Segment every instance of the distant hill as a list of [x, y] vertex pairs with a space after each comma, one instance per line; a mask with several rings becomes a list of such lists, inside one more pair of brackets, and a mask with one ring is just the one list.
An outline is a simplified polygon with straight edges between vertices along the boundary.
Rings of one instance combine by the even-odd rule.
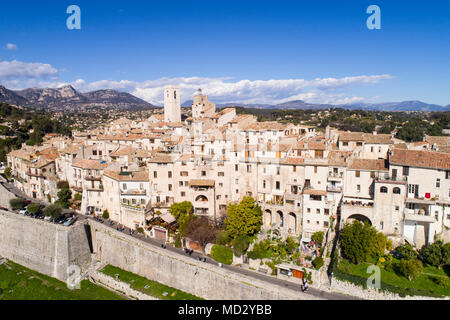
[[22, 106], [26, 105], [28, 101], [24, 98], [13, 91], [5, 88], [6, 87], [0, 86], [0, 102], [5, 102], [12, 105]]
[[16, 105], [47, 109], [59, 111], [64, 110], [80, 110], [93, 108], [114, 109], [121, 109], [150, 108], [155, 106], [128, 93], [108, 89], [95, 91], [84, 93], [80, 93], [71, 86], [65, 86], [57, 89], [51, 88], [31, 88], [17, 91], [9, 90], [0, 86], [0, 102], [7, 102]]

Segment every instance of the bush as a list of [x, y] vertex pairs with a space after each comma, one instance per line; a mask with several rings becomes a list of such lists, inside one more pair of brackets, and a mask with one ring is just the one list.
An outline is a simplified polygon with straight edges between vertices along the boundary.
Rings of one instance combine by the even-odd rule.
[[137, 232], [141, 234], [144, 234], [144, 229], [142, 227], [138, 227], [137, 229], [136, 227]]
[[182, 246], [181, 236], [178, 233], [175, 237], [175, 241], [174, 246], [177, 248], [181, 248]]
[[57, 184], [57, 188], [60, 189], [68, 189], [70, 188], [69, 185], [68, 181], [58, 181]]
[[49, 216], [53, 218], [56, 218], [60, 216], [62, 212], [62, 208], [60, 206], [56, 205], [51, 205], [47, 207], [43, 210], [43, 213], [45, 216]]
[[441, 241], [437, 241], [432, 244], [422, 247], [421, 251], [420, 251], [423, 261], [431, 265], [439, 268], [442, 266], [450, 263], [450, 244], [445, 244]]
[[423, 270], [423, 266], [421, 261], [417, 259], [413, 259], [409, 260], [402, 259], [396, 266], [399, 273], [407, 278], [411, 281], [412, 280], [416, 277], [421, 274]]
[[57, 202], [64, 208], [68, 208], [69, 206], [69, 202], [72, 197], [72, 193], [70, 189], [66, 188], [62, 188], [57, 194], [58, 198]]
[[324, 237], [324, 233], [323, 231], [319, 231], [314, 233], [311, 239], [317, 244], [320, 246], [321, 245], [322, 245]]
[[21, 198], [14, 198], [9, 201], [9, 202], [12, 209], [22, 209], [24, 206], [25, 200]]
[[251, 259], [259, 259], [270, 258], [271, 254], [271, 252], [269, 248], [272, 242], [268, 239], [265, 240], [255, 244], [252, 251], [247, 252], [247, 256]]
[[315, 269], [318, 270], [324, 265], [324, 259], [322, 257], [318, 257], [314, 259], [312, 263]]
[[103, 212], [102, 217], [104, 219], [109, 219], [109, 213], [107, 209], [106, 208]]
[[250, 244], [250, 242], [249, 237], [245, 236], [246, 235], [241, 235], [234, 239], [232, 243], [234, 251], [234, 254], [238, 257], [239, 257], [246, 252]]
[[41, 208], [40, 204], [31, 204], [27, 206], [27, 211], [32, 214], [35, 214], [39, 212]]
[[407, 243], [405, 244], [400, 246], [396, 248], [396, 250], [403, 258], [407, 260], [416, 259], [418, 254], [416, 250], [413, 248], [411, 244]]
[[82, 199], [82, 195], [80, 193], [76, 193], [74, 197], [74, 200], [77, 201], [81, 201]]
[[226, 231], [222, 231], [218, 233], [217, 240], [216, 239], [217, 244], [221, 245], [225, 245], [229, 243], [231, 239], [230, 238], [230, 237]]
[[233, 261], [233, 252], [231, 248], [219, 245], [213, 245], [212, 249], [211, 250], [211, 257], [218, 262], [220, 262], [227, 265], [231, 265]]

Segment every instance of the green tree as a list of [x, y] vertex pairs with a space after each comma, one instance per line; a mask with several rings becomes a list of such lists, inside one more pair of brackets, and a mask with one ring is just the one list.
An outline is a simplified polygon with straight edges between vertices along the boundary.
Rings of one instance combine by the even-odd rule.
[[58, 181], [57, 184], [57, 188], [60, 189], [68, 189], [70, 188], [69, 185], [68, 181]]
[[110, 215], [109, 217], [109, 211], [106, 209], [104, 210], [102, 215], [103, 219], [109, 219]]
[[416, 259], [418, 255], [417, 251], [415, 250], [411, 244], [407, 243], [396, 248], [396, 250], [403, 258], [407, 260]]
[[179, 230], [181, 235], [184, 236], [186, 232], [187, 226], [188, 226], [190, 221], [194, 218], [193, 211], [193, 207], [192, 203], [188, 201], [186, 201], [179, 203], [175, 203], [171, 206], [170, 211], [170, 213], [174, 216], [177, 221], [179, 225]]
[[254, 198], [246, 196], [239, 204], [230, 204], [227, 209], [226, 230], [230, 236], [234, 239], [241, 235], [252, 236], [260, 231], [262, 224], [262, 211], [260, 207], [256, 204]]
[[250, 243], [250, 240], [248, 236], [244, 235], [239, 235], [239, 236], [235, 238], [232, 242], [232, 245], [234, 250], [234, 254], [238, 257], [239, 257], [246, 252], [249, 247]]
[[299, 243], [296, 242], [292, 236], [288, 236], [285, 242], [286, 250], [289, 254], [293, 254], [299, 247]]
[[355, 220], [350, 224], [346, 224], [341, 232], [340, 239], [341, 253], [344, 258], [355, 264], [358, 264], [364, 262], [369, 262], [373, 260], [379, 255], [383, 254], [386, 244], [384, 241], [384, 248], [380, 243], [382, 237], [378, 233], [374, 227], [367, 223], [362, 223], [356, 220]]
[[397, 268], [400, 274], [401, 274], [410, 280], [410, 281], [422, 273], [423, 269], [423, 265], [421, 261], [417, 259], [414, 259], [408, 260], [403, 259], [398, 263]]
[[439, 268], [444, 265], [450, 263], [449, 259], [450, 251], [449, 253], [450, 248], [449, 244], [444, 245], [444, 243], [440, 240], [430, 244], [422, 247], [420, 253], [422, 257], [423, 261], [431, 265]]
[[45, 208], [44, 207], [43, 214], [46, 216], [52, 217], [53, 219], [57, 218], [61, 215], [62, 211], [62, 208], [58, 205], [50, 205]]
[[4, 174], [6, 178], [8, 181], [11, 180], [11, 176], [12, 170], [10, 167], [8, 167], [4, 170]]
[[230, 265], [233, 261], [233, 252], [231, 248], [219, 245], [213, 245], [211, 249], [211, 254], [210, 254], [213, 259], [224, 264]]
[[324, 232], [322, 231], [318, 231], [314, 233], [311, 239], [317, 244], [320, 246], [322, 245], [324, 237]]
[[14, 198], [9, 201], [11, 208], [15, 210], [24, 208], [25, 200], [21, 198]]
[[72, 193], [70, 189], [64, 188], [57, 193], [58, 198], [57, 202], [64, 208], [68, 208], [69, 206], [69, 202], [72, 197]]
[[40, 212], [41, 208], [40, 204], [31, 204], [27, 206], [27, 211], [32, 214], [36, 214], [36, 213]]

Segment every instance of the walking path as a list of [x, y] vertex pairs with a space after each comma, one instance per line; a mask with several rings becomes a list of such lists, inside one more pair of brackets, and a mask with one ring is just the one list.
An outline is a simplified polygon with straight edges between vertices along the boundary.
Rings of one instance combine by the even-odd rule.
[[[359, 298], [332, 292], [310, 287], [306, 293], [302, 293], [300, 285], [288, 281], [275, 278], [272, 276], [263, 274], [236, 266], [228, 265], [224, 265], [221, 267], [227, 270], [270, 283], [298, 291], [300, 295], [310, 295], [330, 300], [355, 300]], [[155, 239], [146, 237], [133, 230], [132, 236], [149, 244], [160, 247], [163, 243]], [[7, 189], [18, 197], [29, 199], [29, 197], [14, 186], [12, 184], [4, 182], [0, 182]], [[176, 248], [166, 243], [166, 250], [182, 255], [186, 255], [182, 248]], [[91, 217], [79, 214], [69, 209], [65, 209], [63, 213], [74, 213], [78, 216], [78, 221], [84, 221], [87, 219], [94, 219]], [[110, 224], [110, 221], [103, 221], [103, 224], [111, 228], [116, 229], [118, 225], [117, 223]], [[210, 264], [219, 265], [216, 261], [206, 256], [206, 263]], [[191, 256], [191, 258], [198, 260], [198, 257], [205, 257], [204, 255], [194, 252]], [[44, 201], [33, 199], [33, 202], [37, 202], [45, 205], [49, 205], [49, 203]], [[130, 235], [131, 229], [125, 228], [122, 232]]]

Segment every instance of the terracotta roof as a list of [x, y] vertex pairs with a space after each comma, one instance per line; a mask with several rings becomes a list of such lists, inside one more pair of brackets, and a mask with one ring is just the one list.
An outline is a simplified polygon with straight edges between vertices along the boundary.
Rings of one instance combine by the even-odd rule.
[[349, 169], [352, 170], [360, 170], [379, 171], [389, 171], [386, 167], [386, 161], [382, 159], [354, 159], [350, 165], [349, 164]]
[[196, 186], [200, 187], [205, 186], [210, 187], [214, 187], [215, 183], [215, 181], [214, 180], [202, 179], [194, 179], [189, 181], [189, 186]]
[[428, 134], [425, 138], [425, 141], [431, 144], [442, 145], [446, 145], [444, 146], [450, 145], [450, 137], [446, 136], [428, 136]]
[[85, 169], [103, 170], [107, 165], [105, 164], [99, 163], [101, 162], [97, 160], [83, 159], [71, 165], [74, 167]]
[[390, 163], [400, 165], [404, 165], [414, 167], [419, 167], [439, 169], [443, 169], [447, 170], [450, 169], [450, 154], [446, 153], [428, 151], [412, 150], [394, 149], [389, 159]]
[[139, 171], [128, 173], [127, 174], [114, 171], [105, 171], [103, 176], [106, 176], [115, 180], [120, 181], [139, 181], [148, 182], [149, 180], [149, 176], [148, 171]]
[[296, 146], [293, 148], [296, 150], [325, 150], [326, 148], [326, 144], [325, 140], [320, 139], [316, 138], [312, 138], [314, 139], [309, 139], [297, 142]]
[[273, 121], [268, 121], [270, 122], [261, 122], [253, 123], [246, 127], [244, 130], [264, 131], [276, 130], [277, 131], [285, 130], [287, 127], [287, 125], [282, 123]]
[[364, 133], [360, 132], [341, 132], [339, 135], [339, 140], [342, 141], [364, 141]]
[[305, 163], [305, 162], [304, 158], [298, 158], [290, 157], [286, 159], [280, 162], [280, 163], [290, 165], [300, 165]]
[[327, 191], [323, 190], [309, 189], [305, 189], [303, 192], [304, 194], [313, 195], [327, 196]]
[[347, 166], [348, 164], [348, 160], [352, 154], [352, 152], [350, 151], [334, 151], [334, 150], [329, 152], [328, 157], [328, 161], [329, 165], [342, 166]]
[[393, 144], [393, 140], [391, 135], [389, 134], [364, 134], [363, 137], [365, 143], [370, 144]]
[[154, 163], [172, 163], [173, 161], [173, 159], [171, 155], [170, 154], [166, 154], [156, 153], [150, 160], [149, 158], [149, 162]]

